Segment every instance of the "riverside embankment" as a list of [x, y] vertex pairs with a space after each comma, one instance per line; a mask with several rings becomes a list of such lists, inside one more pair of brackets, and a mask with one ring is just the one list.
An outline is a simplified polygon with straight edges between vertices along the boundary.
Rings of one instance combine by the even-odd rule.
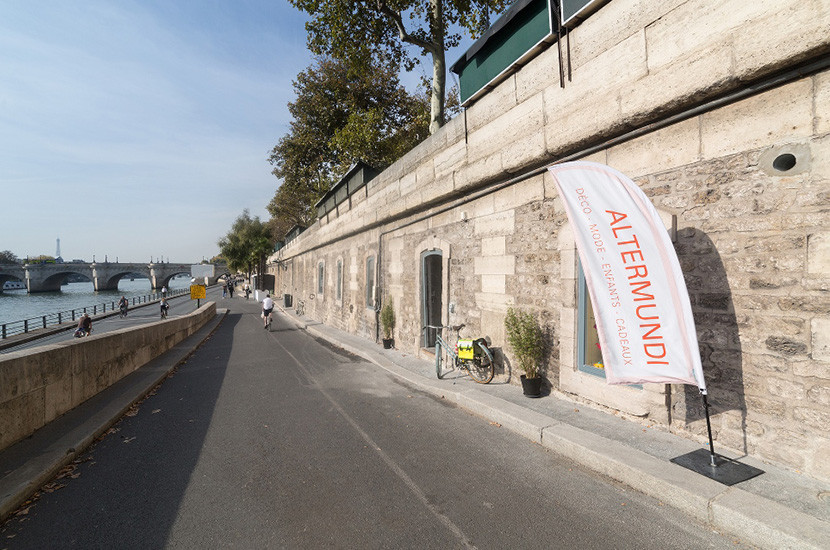
[[216, 302], [208, 302], [190, 315], [151, 323], [138, 327], [126, 328], [74, 341], [42, 346], [28, 350], [9, 353], [0, 357], [0, 451], [33, 433], [41, 427], [90, 398], [174, 346], [197, 331], [216, 315]]

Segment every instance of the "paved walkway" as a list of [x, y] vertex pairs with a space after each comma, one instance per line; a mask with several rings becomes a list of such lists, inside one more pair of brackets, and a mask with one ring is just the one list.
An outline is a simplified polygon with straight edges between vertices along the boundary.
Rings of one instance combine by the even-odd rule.
[[[749, 457], [740, 458], [740, 462], [760, 468], [766, 473], [731, 488], [668, 461], [672, 458], [701, 448], [695, 442], [598, 411], [555, 394], [536, 399], [523, 398], [519, 386], [495, 382], [481, 386], [451, 373], [441, 381], [436, 378], [433, 364], [395, 350], [386, 350], [371, 341], [298, 316], [278, 306], [278, 311], [318, 338], [325, 339], [372, 362], [423, 391], [430, 392], [524, 436], [591, 469], [682, 510], [717, 529], [763, 548], [830, 548], [830, 483], [821, 483]], [[0, 453], [0, 518], [5, 518], [64, 465], [68, 463], [187, 356], [218, 326], [226, 311], [220, 309], [215, 320], [175, 348], [37, 432], [33, 436]]]

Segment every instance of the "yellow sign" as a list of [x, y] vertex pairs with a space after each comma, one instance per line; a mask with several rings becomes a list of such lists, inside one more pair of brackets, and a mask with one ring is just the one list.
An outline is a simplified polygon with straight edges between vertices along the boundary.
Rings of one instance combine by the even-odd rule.
[[190, 295], [191, 299], [206, 299], [206, 289], [205, 285], [190, 285]]

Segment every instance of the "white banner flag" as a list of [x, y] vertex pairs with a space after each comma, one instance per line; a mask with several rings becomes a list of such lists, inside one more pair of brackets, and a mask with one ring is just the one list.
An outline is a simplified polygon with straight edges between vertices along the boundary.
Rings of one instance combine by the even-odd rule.
[[578, 251], [596, 319], [600, 346], [608, 384], [675, 383], [695, 385], [706, 393], [693, 316], [682, 272], [669, 236], [655, 208], [639, 187], [623, 174], [607, 166], [590, 162], [572, 162], [551, 166], [550, 170], [573, 227]]

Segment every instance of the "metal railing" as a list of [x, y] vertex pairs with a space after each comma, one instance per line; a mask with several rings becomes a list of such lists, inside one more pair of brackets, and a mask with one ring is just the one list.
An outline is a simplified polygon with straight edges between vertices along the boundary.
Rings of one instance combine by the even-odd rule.
[[[117, 300], [80, 308], [48, 314], [23, 320], [0, 324], [0, 339], [4, 339], [33, 331], [61, 325], [68, 322], [75, 322], [85, 313], [92, 315], [105, 314], [109, 312], [115, 312], [119, 310]], [[160, 300], [162, 296], [161, 291], [146, 295], [134, 296], [128, 299], [133, 306]], [[166, 296], [168, 298], [190, 293], [190, 288], [168, 290]]]

